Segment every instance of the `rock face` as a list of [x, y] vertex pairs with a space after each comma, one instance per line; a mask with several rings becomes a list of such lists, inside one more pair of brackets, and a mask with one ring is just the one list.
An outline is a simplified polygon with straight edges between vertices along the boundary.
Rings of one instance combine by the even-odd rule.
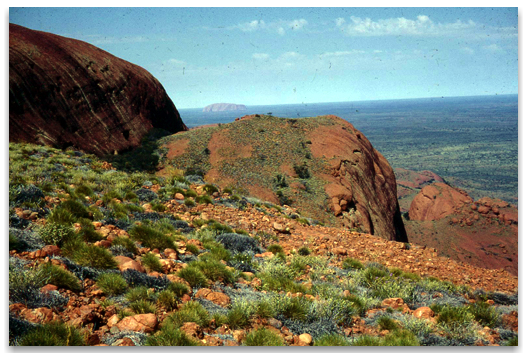
[[238, 188], [259, 199], [283, 205], [293, 205], [305, 216], [327, 223], [345, 226], [349, 228], [376, 235], [389, 240], [408, 241], [397, 202], [395, 175], [387, 160], [375, 149], [363, 134], [346, 121], [336, 116], [296, 119], [286, 119], [269, 116], [252, 115], [244, 117], [230, 124], [193, 130], [165, 138], [160, 142], [165, 152], [162, 166], [164, 175], [167, 170], [192, 168], [187, 173], [202, 173], [207, 182], [215, 183], [222, 187]]
[[433, 221], [441, 219], [453, 213], [464, 204], [474, 202], [464, 191], [452, 187], [443, 183], [436, 183], [425, 187], [424, 187], [415, 198], [414, 198], [409, 211], [409, 216], [411, 220], [426, 221]]
[[244, 105], [235, 104], [227, 103], [216, 103], [206, 106], [203, 110], [203, 112], [208, 112], [229, 111], [242, 111], [246, 110], [246, 106]]
[[13, 24], [9, 24], [9, 87], [10, 109], [9, 116], [10, 142], [29, 142], [63, 148], [70, 146], [99, 155], [125, 150], [138, 146], [142, 137], [153, 128], [161, 128], [174, 133], [187, 130], [176, 108], [159, 82], [145, 70], [84, 42], [44, 32], [35, 31]]

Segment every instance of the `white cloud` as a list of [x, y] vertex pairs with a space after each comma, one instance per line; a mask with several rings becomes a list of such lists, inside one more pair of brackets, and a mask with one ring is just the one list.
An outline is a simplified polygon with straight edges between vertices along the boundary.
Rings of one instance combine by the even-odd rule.
[[365, 51], [361, 50], [352, 50], [350, 51], [344, 51], [326, 52], [322, 54], [321, 53], [321, 57], [336, 57], [352, 55], [358, 54], [362, 54], [366, 53]]
[[288, 61], [289, 60], [294, 60], [298, 59], [303, 56], [302, 55], [298, 53], [293, 51], [288, 51], [290, 52], [286, 52], [281, 55], [280, 58], [282, 60]]
[[347, 35], [352, 36], [382, 36], [395, 35], [418, 36], [431, 36], [450, 35], [459, 31], [475, 28], [476, 25], [474, 21], [463, 22], [459, 20], [453, 23], [434, 23], [427, 15], [420, 15], [414, 20], [401, 17], [397, 18], [379, 19], [375, 21], [369, 18], [363, 19], [359, 17], [351, 16], [349, 24], [344, 18], [337, 18], [335, 21], [337, 27]]
[[501, 52], [504, 50], [501, 48], [496, 44], [492, 44], [490, 45], [485, 46], [482, 48], [488, 51], [495, 52]]
[[260, 60], [268, 60], [269, 58], [269, 54], [265, 53], [254, 53], [252, 56], [253, 59]]
[[251, 32], [259, 30], [266, 30], [271, 32], [275, 32], [281, 35], [285, 35], [287, 30], [301, 30], [308, 25], [308, 21], [304, 19], [297, 19], [289, 21], [281, 20], [267, 23], [263, 20], [255, 20], [235, 25], [228, 27], [228, 29], [238, 29], [245, 32]]
[[461, 51], [467, 54], [470, 54], [471, 55], [475, 53], [475, 50], [471, 49], [473, 48], [468, 47], [464, 47], [460, 49], [462, 50]]

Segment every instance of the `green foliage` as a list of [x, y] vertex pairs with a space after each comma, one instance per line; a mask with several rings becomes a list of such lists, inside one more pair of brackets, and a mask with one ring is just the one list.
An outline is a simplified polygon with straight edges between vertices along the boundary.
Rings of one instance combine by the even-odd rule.
[[82, 288], [81, 284], [78, 278], [72, 273], [58, 266], [47, 263], [41, 266], [41, 270], [43, 275], [48, 278], [48, 283], [55, 285], [60, 288], [65, 288], [69, 289], [73, 291], [80, 291]]
[[168, 290], [174, 293], [174, 294], [177, 298], [181, 298], [184, 294], [189, 294], [190, 289], [184, 283], [178, 282], [172, 282], [168, 284], [167, 290]]
[[54, 223], [66, 225], [71, 225], [76, 222], [77, 218], [73, 216], [73, 214], [66, 209], [61, 207], [57, 206], [51, 212], [47, 219], [48, 224], [49, 223]]
[[86, 344], [85, 336], [78, 331], [75, 327], [59, 322], [51, 322], [36, 327], [22, 337], [19, 342], [19, 346], [85, 346]]
[[153, 253], [149, 252], [150, 253], [145, 254], [141, 257], [141, 261], [142, 265], [146, 267], [148, 270], [153, 271], [162, 272], [162, 266], [158, 257]]
[[40, 237], [46, 244], [51, 245], [57, 245], [60, 247], [64, 243], [74, 237], [74, 232], [73, 228], [67, 225], [62, 224], [58, 223], [48, 223], [40, 229], [39, 232]]
[[398, 325], [391, 317], [387, 316], [382, 316], [378, 318], [377, 323], [380, 330], [390, 330], [390, 331], [398, 328]]
[[269, 246], [268, 245], [267, 250], [268, 252], [272, 252], [274, 254], [281, 253], [285, 252], [284, 251], [281, 245], [277, 244], [273, 244]]
[[138, 254], [138, 249], [134, 241], [127, 237], [121, 236], [113, 239], [112, 244], [112, 246], [118, 246], [118, 245], [122, 246], [128, 251], [134, 254]]
[[200, 204], [213, 204], [213, 201], [209, 195], [200, 195], [195, 197], [195, 201]]
[[183, 305], [182, 309], [171, 314], [164, 320], [163, 325], [163, 329], [170, 327], [174, 329], [181, 327], [185, 322], [196, 322], [199, 326], [204, 327], [208, 325], [210, 321], [209, 313], [207, 311], [199, 302], [195, 301], [190, 301]]
[[307, 317], [308, 307], [310, 303], [307, 299], [305, 299], [298, 297], [294, 297], [287, 301], [286, 302], [281, 312], [285, 317], [290, 319], [304, 321]]
[[128, 286], [125, 280], [120, 274], [112, 273], [106, 273], [99, 276], [96, 281], [97, 286], [105, 293], [109, 295], [118, 295], [123, 293], [127, 290]]
[[211, 195], [214, 193], [219, 191], [217, 187], [211, 184], [207, 184], [203, 187], [203, 191], [207, 192], [206, 193], [206, 194]]
[[307, 247], [305, 246], [303, 246], [298, 249], [298, 254], [302, 256], [307, 256], [311, 254], [311, 250]]
[[162, 306], [168, 311], [170, 311], [176, 309], [177, 305], [177, 297], [173, 291], [167, 290], [163, 290], [158, 294], [157, 303]]
[[72, 254], [71, 259], [81, 266], [87, 266], [100, 269], [115, 269], [118, 267], [116, 262], [112, 254], [106, 249], [102, 247], [97, 246], [80, 242], [72, 249]]
[[511, 338], [504, 343], [504, 346], [518, 346], [518, 336], [515, 336]]
[[226, 283], [233, 283], [236, 281], [236, 277], [234, 273], [228, 269], [225, 265], [216, 259], [212, 258], [201, 257], [201, 260], [191, 262], [187, 268], [193, 267], [199, 270], [204, 274], [206, 278], [212, 281], [220, 281]]
[[362, 335], [352, 342], [351, 346], [419, 346], [420, 344], [417, 338], [412, 332], [405, 330], [394, 330], [385, 336], [381, 338], [367, 335]]
[[468, 306], [469, 313], [473, 314], [475, 320], [483, 326], [487, 326], [493, 328], [497, 326], [500, 322], [500, 318], [495, 308], [491, 306], [485, 302], [476, 302]]
[[198, 346], [201, 344], [188, 336], [182, 331], [178, 328], [167, 327], [161, 329], [157, 334], [148, 336], [146, 343], [147, 346]]
[[196, 203], [194, 200], [187, 198], [184, 201], [184, 205], [188, 207], [193, 207], [197, 204]]
[[125, 296], [128, 301], [131, 302], [135, 302], [141, 300], [147, 300], [145, 301], [151, 300], [153, 294], [151, 290], [145, 286], [139, 286], [132, 288], [127, 292]]
[[314, 340], [314, 346], [349, 346], [350, 344], [348, 340], [342, 335], [334, 333], [332, 334], [326, 334]]
[[226, 315], [226, 321], [229, 326], [234, 329], [240, 329], [245, 327], [249, 325], [250, 321], [251, 312], [249, 312], [253, 310], [246, 310], [245, 303], [238, 303], [240, 304], [235, 303]]
[[164, 249], [169, 248], [176, 249], [173, 241], [170, 237], [159, 231], [149, 226], [145, 225], [135, 225], [127, 231], [133, 240], [141, 242], [143, 246], [151, 248]]
[[243, 344], [246, 346], [283, 346], [285, 345], [283, 340], [280, 336], [273, 332], [265, 328], [261, 328], [259, 329], [253, 330], [247, 334], [245, 340]]
[[197, 246], [193, 244], [186, 244], [186, 250], [195, 255], [198, 255], [200, 251], [199, 250]]
[[134, 312], [137, 314], [155, 313], [156, 309], [154, 304], [149, 301], [150, 300], [139, 299], [129, 304], [129, 308]]
[[197, 268], [193, 266], [188, 266], [180, 270], [175, 274], [179, 277], [187, 281], [191, 287], [203, 287], [207, 286], [208, 280], [206, 276]]

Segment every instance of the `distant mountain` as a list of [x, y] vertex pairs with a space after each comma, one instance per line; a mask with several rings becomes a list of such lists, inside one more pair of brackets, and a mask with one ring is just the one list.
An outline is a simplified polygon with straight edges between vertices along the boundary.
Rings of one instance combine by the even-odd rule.
[[203, 110], [203, 112], [225, 111], [242, 111], [246, 110], [246, 106], [244, 105], [239, 104], [223, 103], [217, 103], [206, 106]]

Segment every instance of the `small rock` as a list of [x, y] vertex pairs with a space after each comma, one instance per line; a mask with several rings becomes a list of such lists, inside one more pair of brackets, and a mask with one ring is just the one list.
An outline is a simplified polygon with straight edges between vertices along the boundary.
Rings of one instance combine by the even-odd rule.
[[299, 335], [299, 340], [302, 344], [309, 345], [312, 343], [312, 337], [311, 335], [307, 333], [302, 333], [304, 334]]
[[141, 332], [150, 333], [154, 331], [158, 325], [158, 321], [155, 315], [151, 313], [146, 314], [142, 314], [126, 317], [116, 324], [116, 328], [117, 326], [120, 331], [128, 330]]
[[417, 308], [413, 313], [413, 316], [417, 318], [422, 318], [429, 319], [429, 318], [434, 316], [434, 312], [428, 307], [419, 307], [421, 308]]

